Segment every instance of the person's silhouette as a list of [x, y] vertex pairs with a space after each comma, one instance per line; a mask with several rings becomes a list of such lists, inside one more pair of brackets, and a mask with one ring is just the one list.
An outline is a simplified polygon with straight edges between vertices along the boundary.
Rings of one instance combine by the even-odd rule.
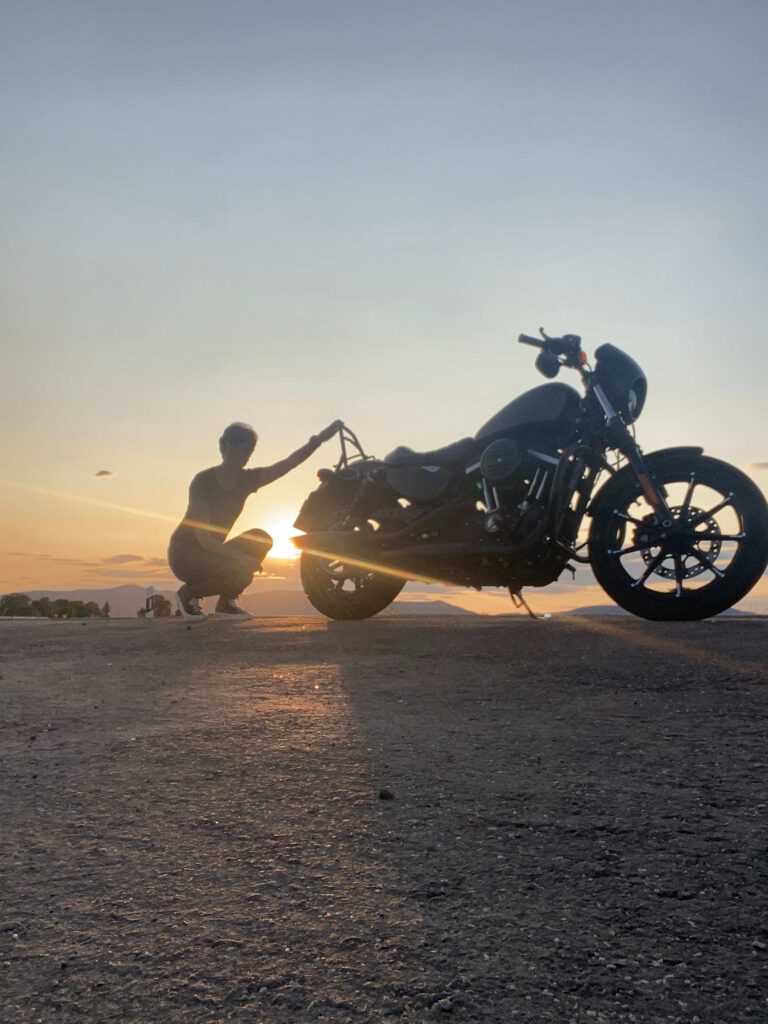
[[253, 529], [227, 540], [227, 536], [250, 494], [283, 476], [306, 460], [341, 427], [341, 421], [336, 420], [285, 459], [269, 467], [245, 469], [259, 438], [251, 426], [238, 422], [228, 425], [220, 439], [221, 464], [197, 473], [190, 484], [188, 508], [183, 519], [171, 536], [167, 558], [172, 571], [183, 584], [176, 594], [177, 608], [185, 618], [205, 619], [199, 599], [213, 595], [219, 595], [215, 614], [232, 618], [244, 618], [250, 615], [238, 604], [238, 597], [250, 583], [272, 545], [272, 538], [263, 530]]

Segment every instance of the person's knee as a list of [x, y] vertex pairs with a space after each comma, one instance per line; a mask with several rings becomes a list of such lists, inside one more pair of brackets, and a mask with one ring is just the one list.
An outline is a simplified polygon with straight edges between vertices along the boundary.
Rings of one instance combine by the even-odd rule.
[[259, 570], [264, 559], [272, 548], [272, 539], [264, 530], [252, 529], [241, 534], [226, 543], [243, 555], [250, 565], [246, 565], [246, 571], [250, 570], [251, 574]]
[[245, 536], [269, 549], [273, 546], [273, 538], [265, 531], [261, 529], [255, 528], [246, 533]]
[[252, 529], [241, 535], [244, 544], [249, 554], [253, 554], [255, 557], [262, 558], [269, 552], [273, 545], [273, 538], [266, 531], [258, 529]]

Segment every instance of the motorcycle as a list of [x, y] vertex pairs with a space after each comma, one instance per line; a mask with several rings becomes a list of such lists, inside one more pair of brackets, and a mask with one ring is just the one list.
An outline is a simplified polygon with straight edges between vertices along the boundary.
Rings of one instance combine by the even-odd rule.
[[427, 453], [400, 446], [381, 461], [366, 454], [354, 433], [344, 425], [339, 430], [341, 454], [335, 467], [319, 471], [320, 486], [307, 497], [295, 522], [302, 586], [314, 608], [333, 619], [362, 619], [379, 613], [393, 601], [409, 579], [475, 588], [506, 587], [515, 605], [534, 615], [521, 593], [524, 587], [545, 587], [579, 564], [588, 565], [609, 597], [627, 611], [650, 620], [700, 620], [721, 613], [746, 596], [768, 565], [768, 507], [761, 490], [738, 468], [703, 453], [702, 447], [672, 447], [644, 454], [634, 439], [634, 425], [644, 409], [647, 379], [635, 360], [610, 343], [596, 348], [593, 370], [576, 334], [550, 338], [541, 328], [539, 338], [520, 334], [518, 342], [540, 349], [535, 366], [550, 381], [565, 367], [580, 374], [584, 394], [562, 382], [542, 384], [513, 399], [472, 436]]

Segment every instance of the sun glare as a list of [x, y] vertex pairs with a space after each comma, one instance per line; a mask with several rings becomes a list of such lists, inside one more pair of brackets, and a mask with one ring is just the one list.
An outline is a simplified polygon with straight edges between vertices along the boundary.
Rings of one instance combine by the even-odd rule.
[[293, 528], [293, 518], [285, 518], [269, 522], [265, 527], [266, 531], [273, 537], [273, 546], [270, 552], [270, 557], [284, 560], [296, 559], [300, 552], [291, 542], [290, 537], [299, 536], [301, 532]]

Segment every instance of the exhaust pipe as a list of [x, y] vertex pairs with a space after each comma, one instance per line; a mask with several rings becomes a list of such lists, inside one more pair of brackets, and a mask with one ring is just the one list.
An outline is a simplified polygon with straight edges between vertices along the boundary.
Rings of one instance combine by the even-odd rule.
[[457, 543], [445, 543], [443, 544], [419, 545], [400, 548], [393, 550], [387, 549], [385, 553], [387, 563], [391, 561], [398, 561], [402, 559], [419, 558], [424, 557], [430, 559], [445, 557], [465, 556], [482, 557], [510, 557], [519, 553], [522, 545], [476, 545]]
[[455, 499], [415, 520], [397, 531], [384, 533], [368, 533], [363, 536], [359, 533], [338, 530], [312, 532], [292, 539], [293, 544], [300, 549], [316, 549], [352, 555], [388, 550], [395, 544], [409, 539], [415, 530], [422, 530], [442, 520], [463, 507], [469, 510], [472, 506], [463, 498]]

